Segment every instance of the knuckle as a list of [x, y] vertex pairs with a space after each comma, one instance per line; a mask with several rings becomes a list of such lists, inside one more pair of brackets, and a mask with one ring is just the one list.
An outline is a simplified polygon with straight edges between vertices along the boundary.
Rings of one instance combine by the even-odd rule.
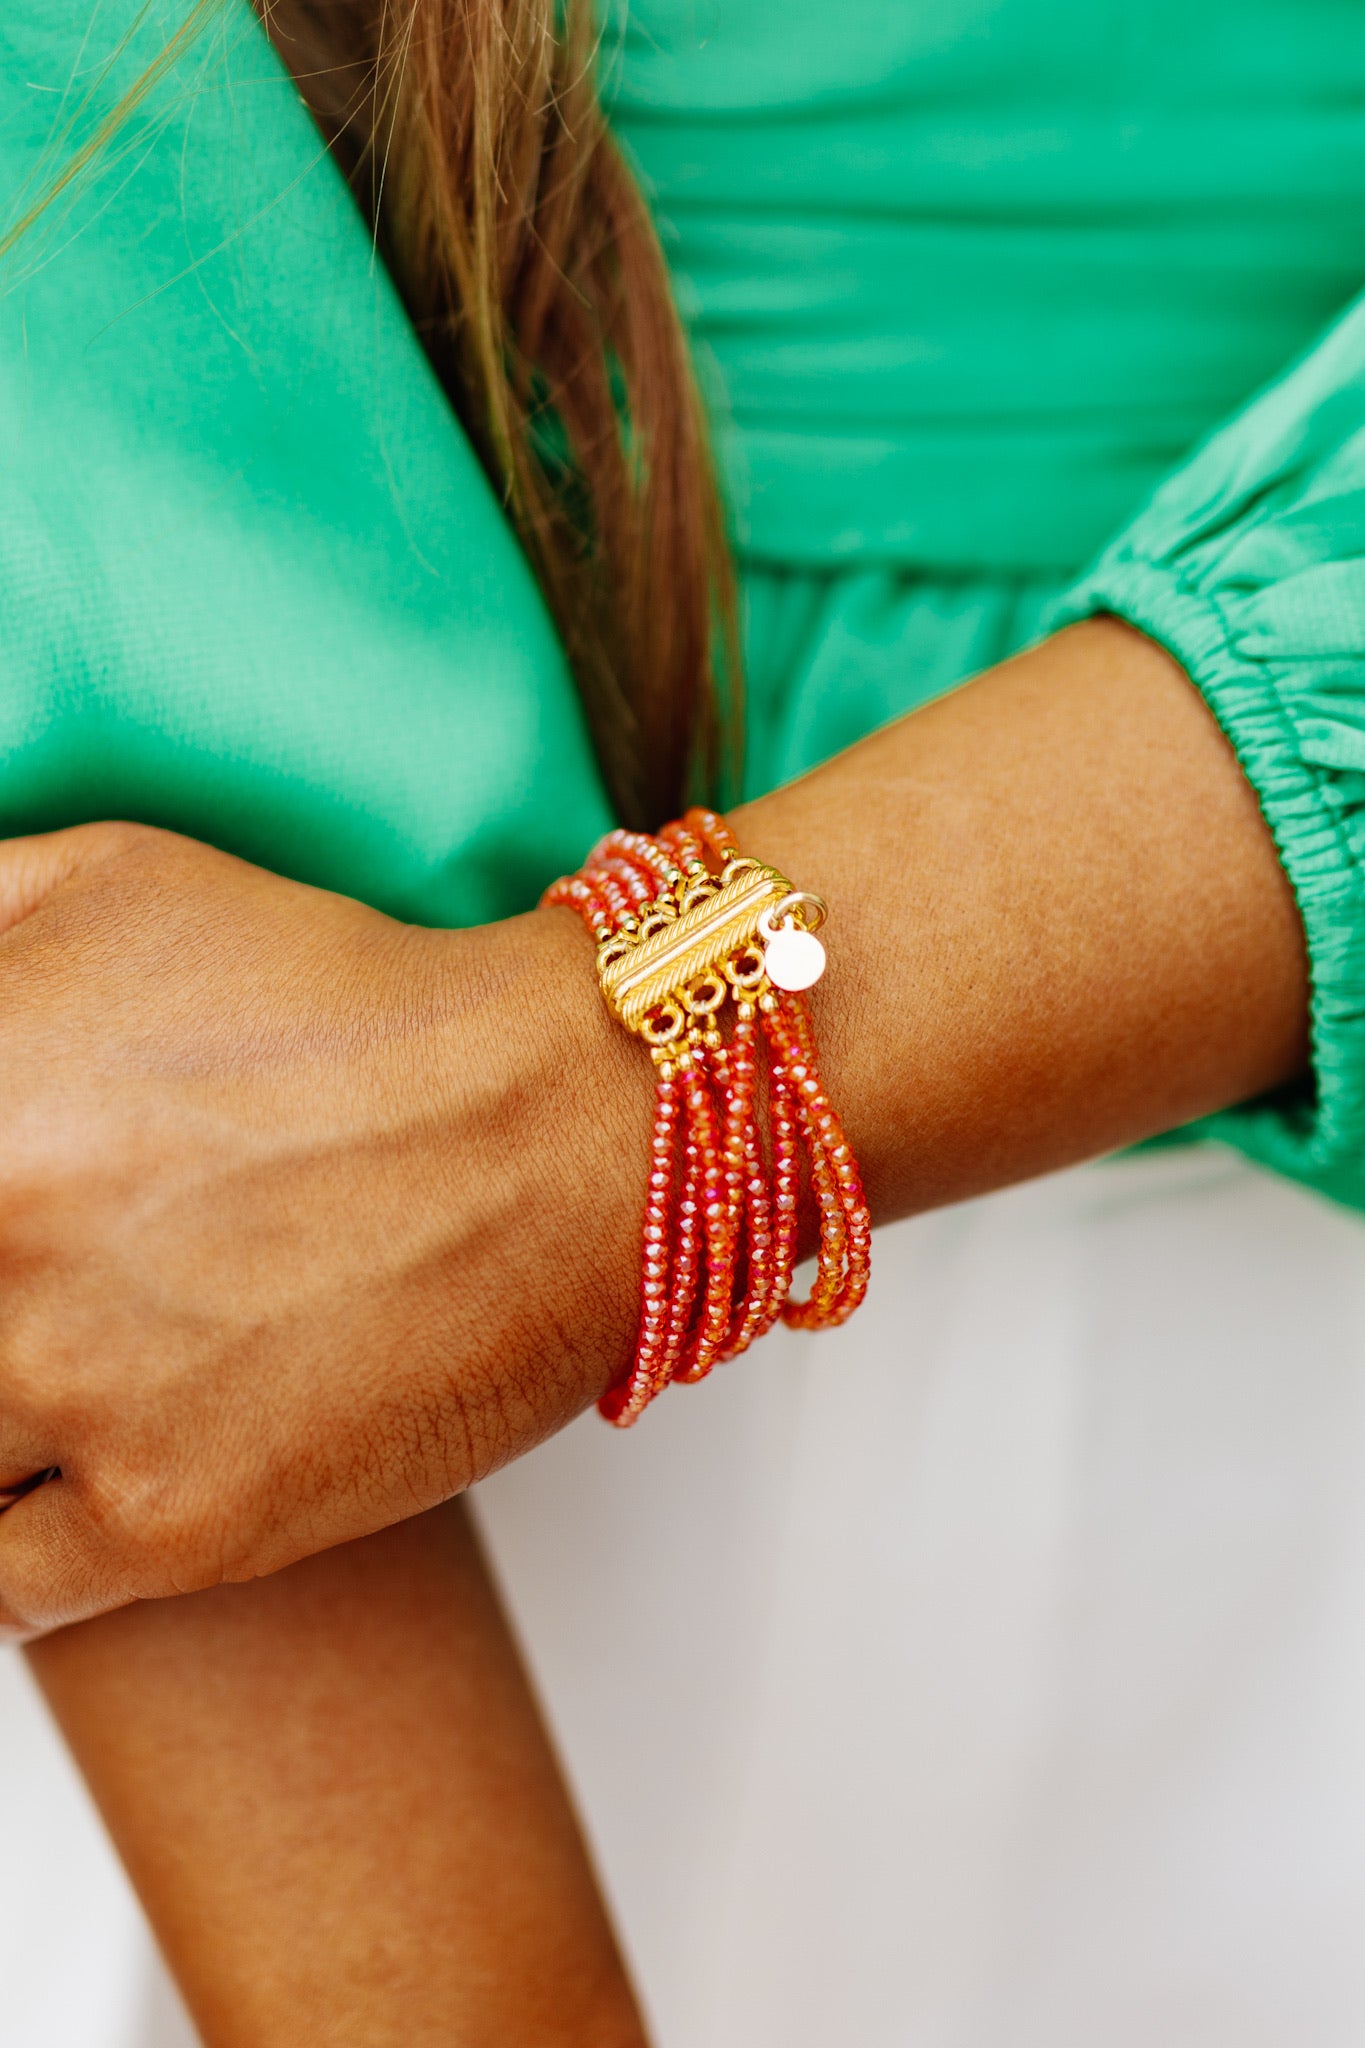
[[86, 848], [93, 856], [103, 860], [112, 860], [149, 851], [162, 841], [169, 841], [170, 836], [156, 828], [128, 820], [101, 820], [75, 828], [83, 837]]
[[45, 1616], [35, 1611], [22, 1611], [0, 1590], [0, 1648], [23, 1648], [33, 1644], [69, 1625], [73, 1617], [67, 1615], [57, 1616]]
[[33, 1608], [22, 1560], [9, 1559], [0, 1577], [0, 1644], [11, 1645], [31, 1640], [43, 1625]]
[[49, 1632], [40, 1626], [26, 1624], [18, 1618], [7, 1613], [4, 1603], [0, 1599], [0, 1648], [21, 1648], [40, 1639], [42, 1635]]
[[0, 1577], [0, 1643], [25, 1644], [75, 1618], [68, 1600], [63, 1599], [61, 1558], [47, 1531], [44, 1537], [8, 1544]]

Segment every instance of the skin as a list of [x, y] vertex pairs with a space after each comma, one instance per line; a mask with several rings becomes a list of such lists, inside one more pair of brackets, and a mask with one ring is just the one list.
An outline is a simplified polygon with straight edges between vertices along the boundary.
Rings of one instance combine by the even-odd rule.
[[[633, 1326], [640, 1194], [650, 1097], [647, 1067], [597, 1001], [587, 935], [562, 911], [467, 934], [419, 934], [165, 835], [100, 828], [0, 848], [6, 1090], [0, 1112], [0, 1469], [15, 1481], [55, 1463], [63, 1473], [0, 1516], [0, 1597], [19, 1636], [142, 1594], [251, 1576], [411, 1514], [543, 1436], [594, 1398], [625, 1364]], [[1294, 1079], [1307, 1063], [1307, 971], [1298, 913], [1253, 796], [1215, 723], [1174, 662], [1129, 629], [1102, 620], [1067, 632], [736, 816], [739, 839], [830, 900], [832, 971], [815, 995], [825, 1070], [883, 1220], [1066, 1164]], [[263, 1579], [114, 1612], [39, 1642], [34, 1659], [211, 2045], [296, 2040], [301, 1986], [317, 2041], [554, 2041], [633, 2042], [638, 2023], [530, 1705], [475, 1561], [444, 1510]], [[540, 1978], [520, 1965], [532, 1927], [547, 1959]]]
[[38, 1677], [101, 1807], [207, 2048], [295, 2048], [298, 2042], [377, 2048], [644, 2048], [644, 2034], [569, 1804], [465, 1515], [458, 1501], [364, 1541], [327, 1552], [263, 1581], [175, 1600], [140, 1604], [49, 1637], [32, 1652]]
[[[633, 1332], [639, 1205], [651, 1095], [642, 1057], [597, 1001], [588, 937], [566, 911], [543, 911], [468, 933], [422, 933], [178, 838], [124, 827], [93, 827], [9, 845], [0, 855], [0, 1061], [7, 1076], [0, 1125], [0, 1480], [60, 1469], [0, 1517], [0, 1615], [24, 1636], [137, 1599], [247, 1580], [436, 1504], [560, 1426], [621, 1373]], [[1072, 629], [736, 816], [738, 837], [831, 902], [834, 969], [816, 994], [825, 1069], [882, 1220], [1095, 1155], [1294, 1078], [1307, 1061], [1307, 970], [1299, 918], [1267, 829], [1225, 739], [1175, 663], [1125, 626], [1102, 620]]]

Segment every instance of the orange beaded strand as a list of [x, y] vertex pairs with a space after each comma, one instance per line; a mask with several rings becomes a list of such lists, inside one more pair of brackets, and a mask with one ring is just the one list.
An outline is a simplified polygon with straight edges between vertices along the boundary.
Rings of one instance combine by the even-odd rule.
[[[642, 1241], [640, 1319], [633, 1367], [599, 1404], [605, 1417], [621, 1426], [632, 1424], [671, 1379], [695, 1383], [778, 1321], [809, 1330], [842, 1322], [865, 1296], [870, 1262], [871, 1225], [858, 1169], [819, 1075], [813, 1026], [802, 989], [821, 971], [825, 955], [797, 914], [807, 904], [822, 918], [819, 900], [794, 892], [778, 872], [742, 855], [724, 819], [698, 808], [653, 836], [621, 830], [606, 835], [577, 874], [554, 883], [543, 900], [575, 910], [594, 935], [604, 992], [620, 1017], [649, 1042], [658, 1074]], [[816, 1278], [806, 1302], [790, 1300], [802, 1189], [802, 1154], [820, 1228]], [[770, 1156], [759, 1122], [759, 1051], [767, 1053]], [[728, 1042], [721, 1029], [721, 1015], [733, 995], [736, 1019]]]

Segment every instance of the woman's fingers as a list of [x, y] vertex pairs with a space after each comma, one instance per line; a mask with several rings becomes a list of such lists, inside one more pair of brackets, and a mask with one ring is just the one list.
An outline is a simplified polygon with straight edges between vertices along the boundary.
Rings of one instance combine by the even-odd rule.
[[11, 1414], [0, 1413], [0, 1510], [21, 1498], [57, 1468], [61, 1459], [54, 1431], [46, 1425], [24, 1417], [6, 1401], [2, 1406], [11, 1408]]
[[0, 1641], [25, 1641], [119, 1602], [105, 1596], [97, 1544], [74, 1487], [57, 1475], [27, 1489], [0, 1512]]
[[59, 1468], [54, 1466], [34, 1472], [24, 1480], [7, 1484], [0, 1484], [0, 1513], [12, 1506], [39, 1485], [46, 1483], [60, 1476]]

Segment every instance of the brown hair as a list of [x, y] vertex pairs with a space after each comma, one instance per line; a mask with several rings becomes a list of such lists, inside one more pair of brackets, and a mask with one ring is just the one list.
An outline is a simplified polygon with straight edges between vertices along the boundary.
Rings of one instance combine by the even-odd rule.
[[733, 584], [701, 407], [657, 235], [640, 191], [605, 122], [597, 92], [592, 0], [254, 0], [373, 226], [418, 333], [516, 529], [563, 638], [610, 795], [623, 820], [652, 826], [713, 783], [721, 756], [734, 757], [739, 715]]

